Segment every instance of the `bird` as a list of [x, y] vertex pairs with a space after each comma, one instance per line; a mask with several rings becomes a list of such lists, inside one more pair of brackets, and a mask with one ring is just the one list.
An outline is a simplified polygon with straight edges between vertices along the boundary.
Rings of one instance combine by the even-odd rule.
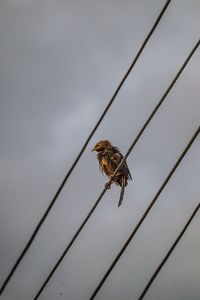
[[120, 198], [119, 199], [118, 207], [122, 204], [124, 193], [125, 188], [128, 184], [127, 180], [132, 180], [132, 177], [127, 164], [126, 161], [124, 161], [117, 172], [115, 176], [113, 176], [113, 174], [124, 157], [123, 156], [118, 148], [112, 145], [110, 141], [106, 140], [102, 140], [98, 142], [97, 142], [93, 149], [90, 151], [96, 151], [97, 153], [97, 158], [99, 162], [99, 167], [103, 174], [104, 172], [110, 180], [110, 182], [105, 185], [105, 186], [108, 190], [113, 182], [117, 185], [121, 186]]

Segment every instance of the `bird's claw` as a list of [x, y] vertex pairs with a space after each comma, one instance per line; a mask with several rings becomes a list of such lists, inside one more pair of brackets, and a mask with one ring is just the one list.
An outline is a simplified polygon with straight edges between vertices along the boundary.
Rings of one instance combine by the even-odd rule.
[[117, 181], [117, 175], [113, 176], [115, 175], [111, 175], [110, 178], [111, 182], [113, 182]]
[[108, 189], [110, 189], [111, 185], [111, 183], [109, 182], [105, 184], [105, 188]]

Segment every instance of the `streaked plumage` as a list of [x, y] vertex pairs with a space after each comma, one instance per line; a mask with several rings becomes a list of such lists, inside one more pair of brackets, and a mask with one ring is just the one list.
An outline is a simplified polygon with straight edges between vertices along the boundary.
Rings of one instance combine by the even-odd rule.
[[127, 165], [126, 161], [124, 161], [122, 165], [117, 172], [117, 173], [114, 178], [112, 176], [116, 169], [119, 164], [123, 158], [123, 156], [117, 147], [115, 147], [107, 140], [102, 140], [97, 143], [92, 150], [93, 151], [98, 151], [97, 158], [99, 162], [99, 166], [103, 173], [104, 173], [112, 180], [112, 184], [113, 182], [121, 186], [121, 190], [119, 202], [118, 206], [120, 206], [122, 202], [125, 188], [128, 183], [126, 182], [130, 179], [132, 179], [130, 172]]

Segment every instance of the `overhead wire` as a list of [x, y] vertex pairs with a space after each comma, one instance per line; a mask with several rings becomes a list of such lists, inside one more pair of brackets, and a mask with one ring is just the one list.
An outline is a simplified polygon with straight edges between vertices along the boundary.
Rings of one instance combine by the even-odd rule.
[[160, 271], [166, 262], [179, 242], [190, 224], [194, 218], [200, 208], [200, 203], [199, 203], [194, 210], [187, 222], [184, 226], [180, 233], [174, 242], [171, 246], [167, 253], [157, 268], [148, 282], [140, 295], [138, 299], [138, 300], [142, 300], [145, 296], [150, 287]]
[[[198, 40], [198, 41], [193, 48], [187, 57], [183, 64], [170, 84], [158, 103], [153, 110], [146, 121], [134, 140], [123, 159], [118, 166], [115, 171], [113, 175], [114, 176], [115, 176], [118, 170], [130, 153], [136, 144], [146, 128], [157, 111], [160, 107], [170, 91], [181, 74], [192, 56], [200, 44], [200, 40]], [[107, 190], [107, 184], [97, 199], [95, 203], [78, 229], [73, 237], [55, 264], [47, 277], [38, 291], [35, 297], [34, 296], [34, 300], [38, 299], [40, 295], [45, 287], [64, 258], [78, 236], [89, 219]]]
[[138, 51], [133, 61], [122, 79], [119, 84], [113, 95], [108, 103], [100, 117], [90, 134], [86, 140], [80, 151], [70, 168], [58, 189], [55, 194], [49, 205], [41, 218], [33, 232], [30, 237], [26, 245], [17, 259], [2, 285], [0, 289], [0, 295], [2, 294], [7, 285], [26, 253], [30, 247], [42, 225], [47, 217], [49, 213], [56, 201], [65, 184], [76, 166], [87, 146], [91, 139], [94, 134], [110, 108], [124, 83], [135, 65], [147, 43], [155, 30], [161, 19], [163, 15], [171, 1], [172, 0], [167, 0], [155, 22]]
[[98, 284], [93, 293], [89, 299], [89, 300], [93, 300], [99, 291], [109, 275], [126, 249], [133, 238], [146, 218], [152, 208], [163, 190], [168, 183], [174, 173], [190, 148], [200, 132], [200, 125], [195, 132], [185, 148], [174, 165], [173, 166], [169, 173], [152, 200], [145, 211], [130, 235], [119, 252], [106, 272]]

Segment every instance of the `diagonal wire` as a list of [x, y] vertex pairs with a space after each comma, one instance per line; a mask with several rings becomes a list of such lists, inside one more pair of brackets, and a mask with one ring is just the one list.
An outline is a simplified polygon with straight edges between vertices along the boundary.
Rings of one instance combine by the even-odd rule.
[[138, 300], [142, 300], [153, 282], [160, 271], [170, 256], [174, 249], [175, 248], [182, 237], [190, 224], [198, 211], [200, 208], [200, 202], [195, 209], [185, 225], [176, 239], [165, 256], [164, 258], [159, 265], [152, 276], [142, 292], [138, 299]]
[[[190, 53], [181, 67], [169, 86], [164, 94], [156, 106], [153, 110], [145, 123], [137, 135], [127, 152], [123, 159], [116, 169], [113, 175], [114, 177], [121, 165], [128, 156], [138, 141], [144, 131], [159, 108], [172, 88], [182, 72], [192, 56], [198, 47], [200, 43], [200, 39], [191, 51]], [[105, 193], [107, 189], [106, 186], [96, 201], [94, 205], [78, 229], [68, 245], [66, 247], [62, 254], [54, 266], [42, 285], [36, 295], [34, 299], [34, 300], [38, 299], [38, 298], [58, 267], [61, 262], [71, 247], [90, 217], [96, 208]]]
[[0, 289], [0, 295], [2, 294], [7, 285], [17, 268], [23, 258], [30, 247], [37, 234], [48, 215], [50, 211], [57, 199], [66, 182], [76, 166], [87, 146], [89, 142], [99, 126], [108, 111], [113, 103], [120, 90], [128, 76], [129, 75], [140, 56], [148, 41], [155, 30], [162, 17], [168, 6], [171, 0], [167, 0], [159, 15], [150, 31], [146, 37], [134, 59], [118, 86], [103, 112], [93, 129], [88, 137], [79, 153], [66, 175], [60, 186], [56, 192], [53, 198], [33, 232], [26, 245], [16, 261], [4, 282]]
[[158, 191], [149, 205], [133, 230], [131, 234], [119, 252], [99, 283], [89, 300], [93, 300], [99, 291], [105, 281], [115, 266], [122, 255], [133, 238], [142, 224], [145, 219], [153, 206], [161, 193], [167, 184], [179, 165], [182, 160], [198, 135], [200, 132], [200, 125], [181, 154], [169, 173], [163, 183], [160, 187]]

